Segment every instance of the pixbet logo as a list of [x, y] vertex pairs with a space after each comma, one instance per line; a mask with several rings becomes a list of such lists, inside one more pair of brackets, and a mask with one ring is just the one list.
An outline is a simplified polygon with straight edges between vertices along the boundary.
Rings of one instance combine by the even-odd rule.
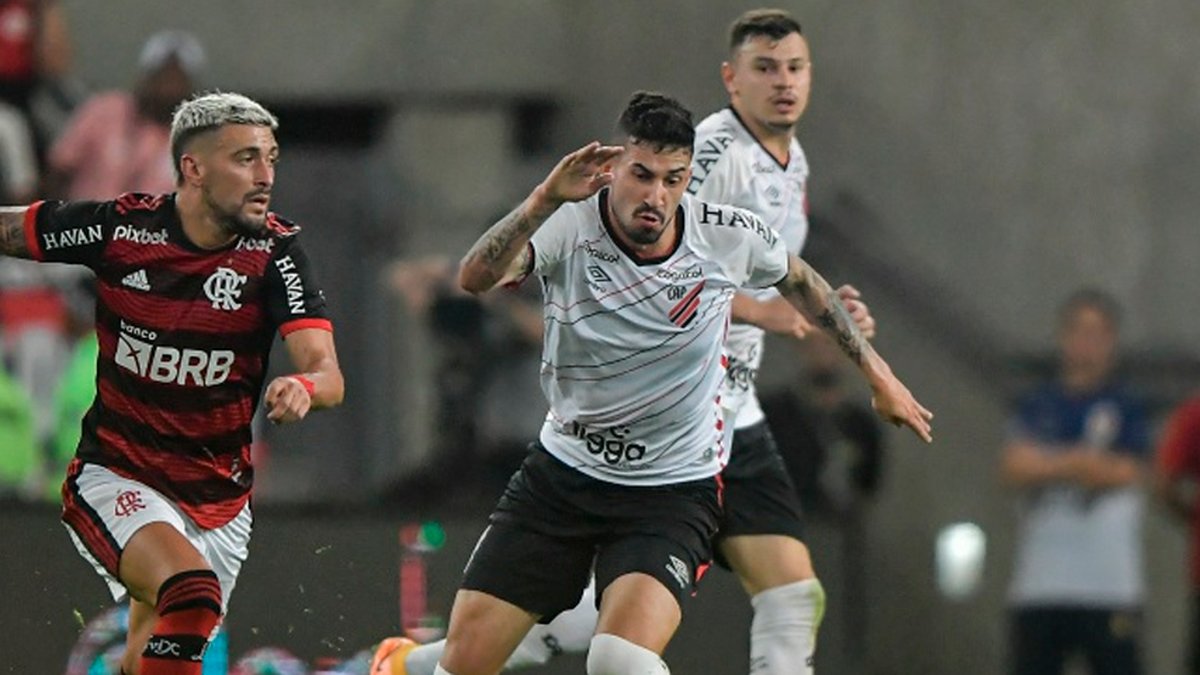
[[152, 381], [182, 385], [209, 386], [219, 385], [227, 380], [235, 357], [231, 350], [213, 350], [209, 351], [187, 348], [182, 349], [148, 343], [123, 333], [118, 339], [115, 362], [120, 366]]
[[114, 241], [124, 240], [143, 245], [165, 245], [167, 242], [167, 234], [165, 230], [154, 231], [135, 228], [126, 224], [122, 224], [115, 228], [113, 236]]

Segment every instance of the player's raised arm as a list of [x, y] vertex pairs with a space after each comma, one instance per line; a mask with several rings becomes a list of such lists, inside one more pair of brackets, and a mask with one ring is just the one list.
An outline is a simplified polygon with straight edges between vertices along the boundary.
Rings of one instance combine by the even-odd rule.
[[28, 259], [33, 257], [26, 240], [25, 221], [28, 206], [2, 206], [0, 210], [0, 254], [8, 256]]
[[618, 146], [604, 146], [595, 141], [561, 159], [544, 181], [514, 210], [495, 224], [475, 243], [462, 260], [459, 273], [459, 283], [464, 290], [473, 293], [480, 293], [520, 278], [525, 272], [529, 263], [527, 243], [536, 229], [564, 203], [578, 201], [588, 198], [610, 182], [613, 176], [608, 171], [608, 164], [624, 150]]
[[893, 423], [907, 426], [926, 442], [930, 442], [932, 413], [921, 405], [893, 373], [888, 365], [873, 348], [838, 294], [819, 273], [798, 257], [790, 255], [788, 272], [776, 287], [796, 308], [815, 318], [818, 326], [833, 338], [845, 354], [858, 365], [865, 375], [873, 391], [873, 403], [879, 414]]

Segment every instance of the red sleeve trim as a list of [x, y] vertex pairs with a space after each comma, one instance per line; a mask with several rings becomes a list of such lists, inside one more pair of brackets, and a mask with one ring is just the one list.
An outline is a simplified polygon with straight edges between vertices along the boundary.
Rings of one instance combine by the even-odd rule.
[[286, 322], [280, 325], [279, 330], [281, 337], [285, 338], [290, 334], [296, 331], [306, 329], [319, 329], [333, 332], [332, 322], [327, 319], [313, 318], [306, 318], [304, 319], [298, 319]]
[[39, 244], [36, 230], [37, 214], [44, 201], [37, 201], [30, 205], [26, 210], [23, 224], [26, 243], [32, 259], [39, 261], [43, 260], [44, 255]]

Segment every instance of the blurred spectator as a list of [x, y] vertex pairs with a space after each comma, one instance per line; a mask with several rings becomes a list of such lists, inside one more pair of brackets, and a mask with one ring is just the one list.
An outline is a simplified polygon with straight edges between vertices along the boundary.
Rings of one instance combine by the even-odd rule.
[[1156, 486], [1158, 495], [1174, 514], [1191, 525], [1190, 576], [1193, 608], [1190, 643], [1187, 666], [1183, 672], [1193, 675], [1200, 675], [1200, 503], [1197, 499], [1196, 488], [1200, 475], [1200, 394], [1180, 404], [1172, 413], [1157, 453], [1157, 477]]
[[38, 180], [38, 166], [35, 154], [33, 136], [26, 117], [14, 107], [5, 103], [0, 103], [0, 196], [6, 204], [13, 203], [29, 203], [34, 199]]
[[387, 270], [388, 285], [402, 296], [409, 311], [429, 322], [439, 352], [435, 376], [437, 384], [437, 430], [432, 464], [414, 483], [434, 496], [448, 496], [447, 485], [461, 486], [467, 480], [483, 481], [486, 498], [496, 497], [527, 452], [527, 440], [541, 427], [546, 409], [539, 382], [541, 344], [543, 327], [539, 290], [533, 283], [482, 300], [462, 292], [454, 281], [457, 265], [445, 256], [432, 256], [422, 259], [397, 261]]
[[1011, 427], [1001, 466], [1002, 478], [1020, 494], [1021, 504], [1014, 575], [1010, 586], [1012, 673], [1019, 675], [1062, 674], [1067, 660], [1081, 653], [1094, 675], [1136, 675], [1142, 671], [1139, 646], [1143, 584], [1141, 529], [1145, 501], [1139, 484], [1149, 441], [1145, 414], [1124, 387], [1113, 380], [1119, 329], [1119, 308], [1111, 296], [1086, 289], [1068, 298], [1059, 315], [1059, 372], [1057, 380], [1045, 383], [1020, 401]]
[[132, 91], [111, 91], [98, 94], [87, 100], [75, 113], [63, 134], [54, 144], [49, 155], [49, 190], [68, 199], [110, 199], [124, 192], [134, 191], [155, 194], [173, 192], [176, 184], [169, 142], [171, 116], [176, 106], [194, 92], [196, 78], [205, 62], [205, 50], [191, 34], [179, 31], [163, 31], [153, 35], [144, 45], [139, 60], [139, 77]]
[[29, 398], [21, 384], [12, 378], [4, 368], [0, 368], [0, 496], [11, 495], [26, 499], [36, 496], [39, 491], [43, 476], [40, 450], [34, 431], [33, 413]]
[[23, 115], [35, 134], [41, 130], [34, 124], [33, 102], [35, 94], [42, 85], [53, 86], [65, 77], [71, 66], [71, 45], [63, 8], [57, 0], [0, 0], [0, 100], [15, 108]]

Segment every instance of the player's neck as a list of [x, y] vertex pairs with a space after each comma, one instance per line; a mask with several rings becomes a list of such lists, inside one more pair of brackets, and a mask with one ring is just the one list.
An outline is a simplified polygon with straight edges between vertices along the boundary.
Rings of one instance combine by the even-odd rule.
[[222, 227], [217, 217], [203, 200], [197, 190], [180, 190], [177, 194], [176, 202], [182, 230], [187, 238], [196, 246], [203, 249], [216, 249], [230, 244], [236, 236]]
[[786, 166], [790, 159], [790, 151], [795, 129], [791, 127], [781, 129], [762, 124], [757, 120], [740, 109], [736, 102], [731, 102], [731, 106], [743, 124], [760, 145], [782, 166]]

